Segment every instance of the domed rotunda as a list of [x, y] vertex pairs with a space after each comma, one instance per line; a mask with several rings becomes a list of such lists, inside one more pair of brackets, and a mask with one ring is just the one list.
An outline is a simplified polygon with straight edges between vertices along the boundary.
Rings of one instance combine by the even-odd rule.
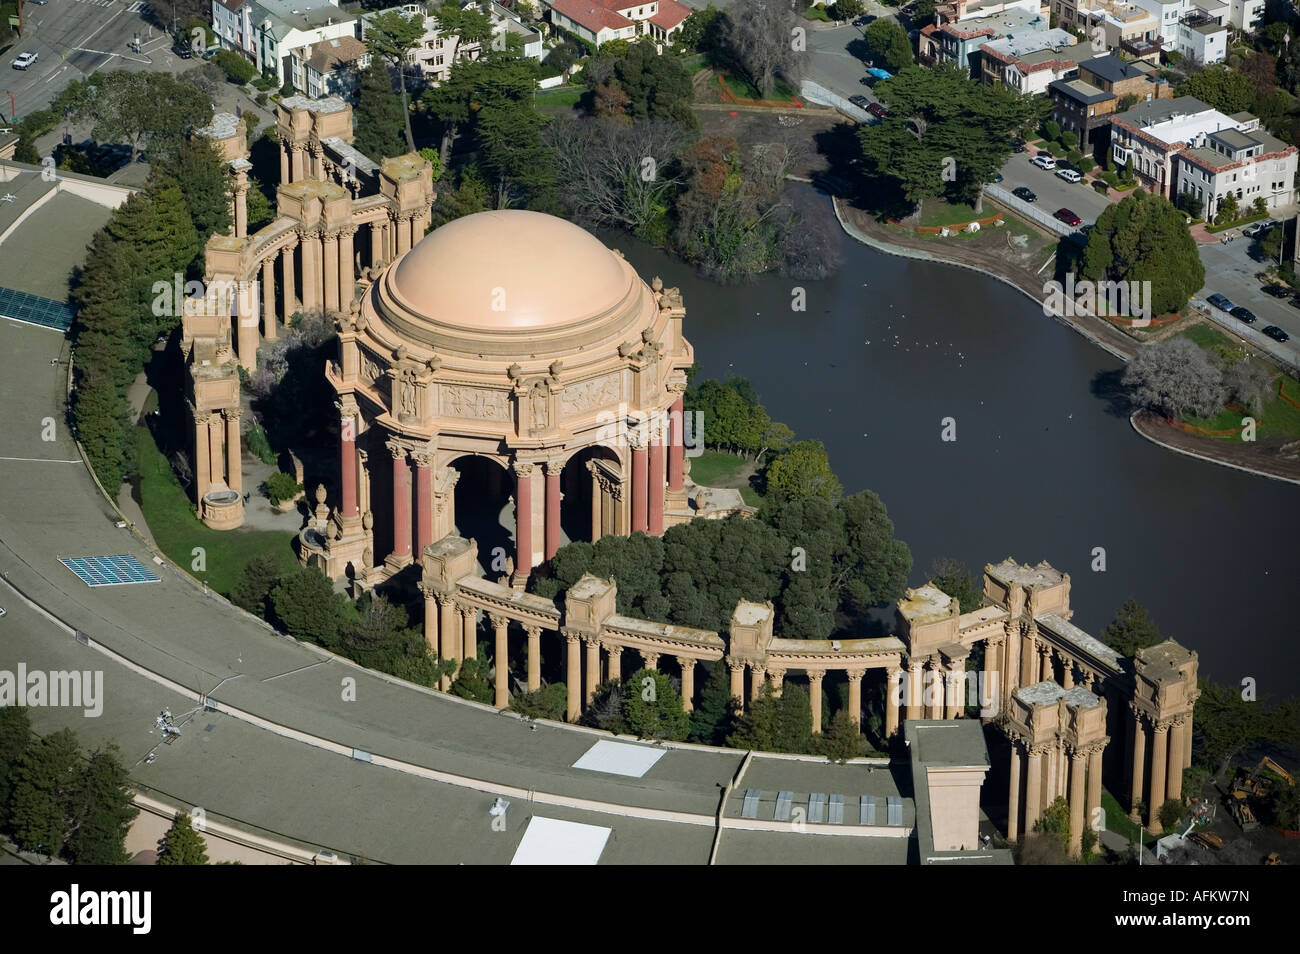
[[340, 486], [324, 532], [304, 539], [304, 556], [335, 579], [350, 575], [363, 586], [375, 585], [414, 561], [428, 544], [453, 534], [474, 539], [487, 571], [513, 570], [513, 585], [522, 586], [530, 570], [571, 540], [642, 531], [654, 534], [691, 517], [683, 482], [682, 397], [694, 352], [681, 331], [684, 312], [679, 292], [644, 282], [621, 255], [578, 226], [558, 218], [527, 210], [479, 212], [441, 226], [389, 264], [362, 272], [358, 299], [340, 323], [339, 357], [325, 369], [340, 411]]

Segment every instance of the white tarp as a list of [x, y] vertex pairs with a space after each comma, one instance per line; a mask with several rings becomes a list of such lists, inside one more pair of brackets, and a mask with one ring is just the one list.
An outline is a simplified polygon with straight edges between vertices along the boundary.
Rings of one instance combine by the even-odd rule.
[[535, 816], [531, 819], [512, 860], [511, 865], [596, 865], [612, 829]]
[[593, 745], [572, 767], [582, 769], [637, 778], [642, 777], [664, 754], [664, 750], [650, 747], [602, 740]]

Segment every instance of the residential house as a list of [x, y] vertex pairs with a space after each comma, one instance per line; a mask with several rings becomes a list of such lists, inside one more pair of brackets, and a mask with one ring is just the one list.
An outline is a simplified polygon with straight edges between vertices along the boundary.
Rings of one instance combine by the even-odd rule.
[[692, 10], [676, 0], [643, 0], [637, 3], [626, 0], [540, 0], [549, 13], [552, 24], [598, 46], [615, 39], [633, 40], [647, 35], [657, 43], [671, 46]]
[[339, 8], [335, 0], [213, 0], [213, 30], [221, 47], [242, 53], [262, 72], [275, 76], [279, 85], [291, 80], [295, 89], [306, 90], [306, 53], [295, 58], [295, 52], [323, 41], [357, 36], [356, 18]]
[[1160, 23], [1160, 31], [1165, 51], [1172, 50], [1184, 56], [1206, 64], [1222, 61], [1226, 54], [1228, 28], [1252, 29], [1242, 24], [1259, 19], [1260, 13], [1254, 10], [1255, 0], [1238, 0], [1236, 4], [1223, 0], [1132, 0], [1139, 6], [1155, 15]]
[[1156, 15], [1128, 0], [1051, 0], [1050, 8], [1061, 26], [1067, 26], [1084, 31], [1094, 52], [1121, 50], [1129, 59], [1144, 59], [1157, 64], [1164, 39], [1160, 36], [1160, 23]]
[[1053, 82], [1047, 90], [1052, 103], [1052, 117], [1062, 128], [1076, 133], [1083, 151], [1101, 151], [1109, 148], [1110, 118], [1118, 108], [1120, 101], [1129, 96], [1135, 96], [1139, 102], [1173, 98], [1172, 86], [1161, 78], [1155, 67], [1144, 61], [1125, 61], [1113, 53], [1080, 61], [1077, 78]]
[[369, 67], [371, 57], [366, 44], [354, 37], [345, 36], [319, 42], [293, 51], [293, 73], [304, 77], [304, 92], [310, 98], [321, 98], [333, 95], [352, 101], [357, 91], [360, 72]]
[[1175, 155], [1173, 161], [1173, 194], [1192, 194], [1202, 201], [1203, 216], [1211, 220], [1227, 195], [1234, 194], [1242, 211], [1261, 197], [1269, 209], [1290, 205], [1295, 199], [1294, 181], [1297, 169], [1297, 147], [1286, 144], [1258, 128], [1258, 119], [1239, 128], [1225, 129], [1205, 134], [1202, 145], [1187, 147]]
[[[1234, 130], [1258, 137], [1259, 119], [1245, 112], [1228, 116], [1194, 97], [1184, 96], [1171, 99], [1153, 99], [1111, 117], [1111, 145], [1114, 163], [1128, 165], [1145, 189], [1170, 197], [1175, 157], [1186, 150], [1206, 148], [1208, 136]], [[1272, 177], [1273, 170], [1256, 169], [1261, 174], [1260, 186], [1277, 180]], [[1251, 162], [1272, 161], [1265, 153], [1242, 158]], [[1273, 193], [1270, 187], [1250, 195]], [[1234, 155], [1239, 150], [1233, 145]]]
[[1049, 32], [1049, 19], [1038, 12], [1036, 5], [1033, 11], [1016, 8], [990, 15], [940, 23], [923, 28], [918, 35], [918, 61], [927, 66], [941, 61], [961, 64], [971, 70], [971, 76], [979, 76], [981, 51], [981, 45], [1006, 37], [1021, 39], [1033, 33]]
[[[1078, 39], [1072, 34], [1059, 28], [1045, 31], [1003, 37], [980, 45], [981, 57], [980, 63], [981, 79], [988, 83], [999, 82], [1026, 95], [1046, 93], [1049, 83], [1074, 75], [1079, 55], [1074, 50]], [[1084, 50], [1090, 53], [1091, 49], [1085, 45]]]

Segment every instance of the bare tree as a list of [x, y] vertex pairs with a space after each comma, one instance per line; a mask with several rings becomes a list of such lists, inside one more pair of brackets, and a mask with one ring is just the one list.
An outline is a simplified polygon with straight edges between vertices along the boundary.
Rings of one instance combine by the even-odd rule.
[[1123, 374], [1123, 383], [1135, 405], [1174, 415], [1187, 412], [1199, 417], [1209, 417], [1222, 410], [1228, 394], [1220, 367], [1207, 352], [1187, 338], [1177, 337], [1145, 345], [1130, 362]]
[[676, 160], [689, 142], [689, 133], [679, 124], [663, 120], [647, 120], [629, 124], [608, 120], [559, 118], [549, 125], [543, 135], [555, 158], [557, 176], [565, 203], [576, 216], [589, 226], [621, 227], [640, 232], [667, 206], [680, 181]]
[[763, 98], [770, 97], [778, 72], [791, 84], [797, 84], [801, 76], [802, 50], [795, 50], [798, 20], [792, 0], [736, 0], [727, 11], [722, 32], [723, 46], [759, 89]]
[[1223, 379], [1226, 389], [1234, 399], [1253, 414], [1257, 415], [1262, 411], [1264, 404], [1272, 395], [1274, 375], [1266, 369], [1253, 363], [1247, 359], [1233, 364], [1225, 371]]

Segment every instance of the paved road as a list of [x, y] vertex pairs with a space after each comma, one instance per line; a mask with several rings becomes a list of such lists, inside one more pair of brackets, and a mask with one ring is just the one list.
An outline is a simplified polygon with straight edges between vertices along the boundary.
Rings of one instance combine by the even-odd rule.
[[[26, 36], [6, 53], [4, 98], [0, 105], [6, 118], [21, 117], [47, 106], [68, 84], [102, 69], [148, 69], [178, 72], [184, 62], [170, 54], [170, 40], [146, 19], [150, 14], [149, 6], [139, 0], [50, 0], [45, 6], [25, 5]], [[39, 56], [37, 64], [24, 72], [12, 68], [10, 62], [19, 52], [36, 51]], [[129, 44], [137, 33], [141, 39], [141, 53], [132, 52]]]

